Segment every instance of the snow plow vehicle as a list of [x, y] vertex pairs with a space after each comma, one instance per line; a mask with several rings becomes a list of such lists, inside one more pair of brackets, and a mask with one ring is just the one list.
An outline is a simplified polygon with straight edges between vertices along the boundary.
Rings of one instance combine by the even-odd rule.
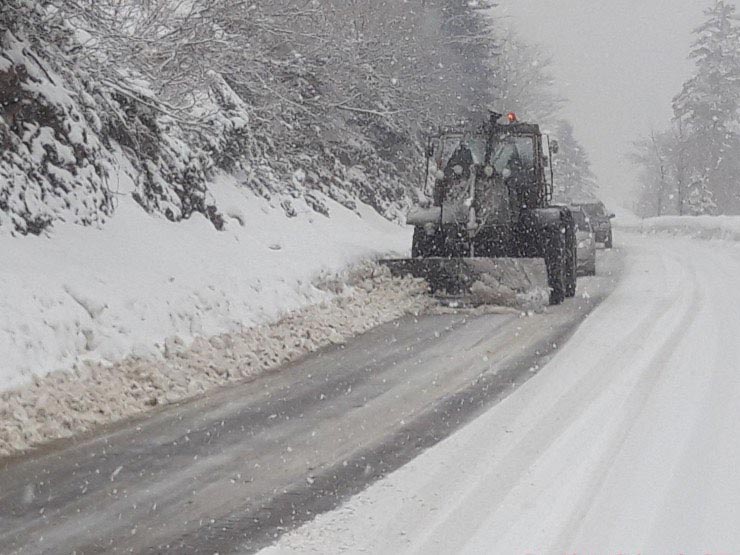
[[414, 227], [412, 258], [380, 261], [395, 275], [423, 278], [429, 283], [432, 294], [444, 299], [481, 304], [501, 304], [511, 306], [527, 306], [544, 297], [544, 304], [559, 304], [576, 291], [576, 234], [573, 216], [568, 206], [551, 206], [553, 173], [550, 160], [557, 151], [557, 143], [544, 137], [538, 125], [519, 122], [513, 113], [505, 116], [493, 112], [482, 124], [474, 128], [447, 128], [428, 138], [427, 159], [426, 202], [410, 211], [406, 223]]

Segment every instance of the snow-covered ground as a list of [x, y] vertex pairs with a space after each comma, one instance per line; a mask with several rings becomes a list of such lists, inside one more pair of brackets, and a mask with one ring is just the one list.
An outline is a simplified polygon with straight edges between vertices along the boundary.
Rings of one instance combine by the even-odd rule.
[[740, 241], [740, 216], [705, 216], [692, 217], [688, 216], [665, 216], [645, 219], [640, 222], [640, 227], [643, 232], [650, 233], [662, 233], [688, 236], [703, 239], [714, 239]]
[[712, 216], [708, 215], [696, 216], [665, 216], [646, 218], [640, 218], [631, 211], [621, 207], [615, 208], [616, 218], [613, 222], [617, 229], [629, 231], [637, 231], [647, 234], [659, 234], [690, 237], [698, 239], [740, 241], [740, 216]]
[[[0, 237], [3, 262], [0, 266], [0, 391], [28, 384], [32, 376], [79, 366], [83, 361], [117, 362], [129, 355], [162, 357], [166, 338], [176, 337], [187, 344], [196, 337], [239, 331], [244, 327], [273, 321], [287, 312], [330, 299], [334, 293], [315, 287], [316, 279], [345, 269], [348, 265], [389, 252], [406, 252], [410, 244], [409, 231], [384, 219], [367, 206], [359, 205], [359, 215], [328, 199], [330, 219], [311, 210], [302, 199], [291, 199], [297, 215], [289, 219], [277, 200], [270, 202], [237, 187], [231, 179], [223, 178], [211, 188], [219, 206], [227, 216], [226, 231], [218, 232], [202, 215], [178, 224], [148, 215], [126, 195], [122, 195], [115, 217], [100, 230], [58, 223], [50, 237]], [[119, 193], [131, 190], [132, 183], [118, 183]]]
[[327, 513], [285, 537], [265, 553], [638, 553], [740, 553], [740, 476], [736, 470], [740, 454], [740, 402], [740, 315], [739, 308], [740, 243], [618, 233], [617, 244], [625, 250], [624, 276], [615, 292], [592, 314], [559, 353], [539, 374], [480, 418], [331, 513]]

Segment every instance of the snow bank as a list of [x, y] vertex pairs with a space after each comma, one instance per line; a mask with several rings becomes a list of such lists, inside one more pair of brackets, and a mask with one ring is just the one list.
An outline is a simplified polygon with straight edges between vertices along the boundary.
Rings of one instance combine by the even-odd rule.
[[615, 215], [615, 219], [613, 221], [613, 225], [620, 228], [631, 227], [639, 227], [643, 219], [628, 209], [615, 204], [608, 204], [614, 207], [612, 211]]
[[148, 410], [155, 406], [174, 402], [203, 393], [218, 386], [255, 377], [261, 373], [289, 362], [329, 344], [343, 343], [347, 338], [409, 313], [418, 313], [432, 303], [425, 294], [427, 286], [419, 280], [392, 278], [387, 270], [374, 265], [367, 265], [344, 279], [325, 279], [319, 285], [332, 292], [341, 291], [332, 301], [310, 306], [268, 325], [248, 328], [235, 333], [217, 335], [207, 339], [198, 337], [188, 348], [178, 336], [165, 341], [163, 358], [155, 359], [132, 356], [112, 366], [92, 363], [79, 366], [74, 373], [60, 371], [35, 379], [30, 386], [0, 394], [0, 455], [12, 454], [48, 440], [72, 436], [97, 426]]
[[[0, 391], [28, 384], [33, 376], [41, 376], [55, 370], [69, 370], [88, 362], [114, 363], [128, 356], [164, 357], [166, 339], [175, 337], [185, 345], [197, 338], [239, 332], [242, 328], [274, 321], [286, 313], [332, 299], [334, 294], [313, 285], [318, 275], [335, 273], [354, 263], [389, 252], [405, 254], [411, 242], [409, 231], [384, 219], [368, 207], [359, 204], [355, 213], [327, 198], [323, 200], [330, 209], [330, 218], [314, 212], [302, 198], [291, 199], [293, 217], [287, 217], [277, 198], [271, 201], [257, 197], [230, 178], [220, 177], [211, 189], [226, 218], [225, 231], [219, 232], [200, 214], [177, 224], [147, 214], [127, 195], [123, 194], [115, 215], [102, 230], [62, 223], [56, 227], [52, 236], [0, 237], [0, 247], [4, 260], [0, 272]], [[120, 183], [120, 190], [131, 189], [132, 183]]]
[[639, 229], [644, 233], [662, 233], [685, 236], [701, 239], [714, 239], [734, 241], [740, 241], [740, 216], [663, 216], [644, 219], [639, 225]]

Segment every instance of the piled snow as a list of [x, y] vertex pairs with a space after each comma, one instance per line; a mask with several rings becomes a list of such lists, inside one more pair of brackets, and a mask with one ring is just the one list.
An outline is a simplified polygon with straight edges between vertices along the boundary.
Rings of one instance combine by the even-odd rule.
[[614, 207], [612, 212], [616, 215], [613, 221], [613, 226], [622, 228], [626, 227], [630, 228], [639, 227], [642, 222], [642, 218], [637, 215], [632, 211], [626, 208], [620, 206], [614, 203], [611, 203], [607, 206]]
[[495, 261], [494, 265], [488, 265], [471, 287], [471, 299], [474, 304], [519, 308], [527, 312], [543, 312], [549, 305], [550, 294], [545, 263], [543, 259], [515, 259], [503, 258]]
[[[269, 201], [255, 196], [230, 178], [222, 177], [210, 188], [226, 215], [225, 230], [219, 233], [201, 214], [177, 224], [147, 214], [127, 195], [123, 195], [115, 215], [102, 230], [67, 224], [57, 225], [52, 236], [0, 237], [0, 249], [4, 259], [0, 272], [0, 391], [18, 387], [49, 371], [71, 369], [87, 361], [113, 363], [130, 355], [162, 357], [167, 337], [178, 337], [185, 345], [197, 337], [209, 337], [276, 320], [285, 313], [331, 299], [333, 294], [312, 285], [318, 275], [335, 273], [362, 260], [388, 253], [405, 253], [411, 242], [408, 230], [387, 221], [367, 206], [358, 205], [355, 213], [327, 198], [322, 199], [330, 209], [330, 219], [313, 211], [302, 198], [291, 199], [294, 217], [288, 218], [278, 199]], [[121, 190], [131, 189], [132, 183], [120, 183]]]
[[471, 286], [470, 297], [472, 304], [476, 306], [491, 306], [518, 309], [527, 312], [534, 312], [539, 313], [544, 312], [549, 304], [550, 293], [548, 287], [534, 284], [523, 291], [519, 291], [494, 278], [482, 277]]
[[685, 236], [702, 239], [714, 239], [734, 241], [740, 241], [740, 216], [664, 216], [644, 219], [639, 227], [643, 233], [662, 233]]
[[118, 420], [162, 404], [176, 402], [231, 382], [253, 378], [261, 373], [289, 362], [329, 344], [343, 343], [347, 338], [409, 313], [419, 313], [431, 302], [425, 294], [427, 285], [418, 280], [392, 278], [386, 270], [374, 265], [366, 265], [344, 279], [323, 280], [322, 286], [335, 291], [343, 289], [333, 301], [310, 306], [269, 325], [247, 328], [235, 333], [217, 335], [207, 339], [198, 337], [188, 348], [177, 336], [165, 340], [163, 359], [130, 357], [114, 365], [84, 364], [73, 373], [59, 371], [37, 379], [29, 386], [0, 395], [0, 456], [18, 452], [45, 441], [81, 433], [95, 426]]

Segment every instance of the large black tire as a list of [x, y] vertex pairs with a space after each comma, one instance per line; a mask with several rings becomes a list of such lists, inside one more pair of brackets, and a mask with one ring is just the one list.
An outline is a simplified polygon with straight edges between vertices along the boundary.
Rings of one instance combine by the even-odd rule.
[[545, 254], [545, 260], [547, 269], [548, 283], [550, 290], [550, 305], [558, 305], [563, 303], [566, 297], [566, 289], [567, 279], [566, 262], [568, 257], [566, 255], [566, 238], [559, 228], [549, 233]]
[[612, 249], [613, 247], [613, 232], [611, 227], [610, 227], [605, 241], [604, 246], [607, 249]]
[[566, 297], [572, 298], [576, 296], [577, 282], [577, 244], [575, 234], [575, 230], [571, 229], [566, 233], [566, 250], [565, 254], [566, 262], [566, 280], [565, 291]]

